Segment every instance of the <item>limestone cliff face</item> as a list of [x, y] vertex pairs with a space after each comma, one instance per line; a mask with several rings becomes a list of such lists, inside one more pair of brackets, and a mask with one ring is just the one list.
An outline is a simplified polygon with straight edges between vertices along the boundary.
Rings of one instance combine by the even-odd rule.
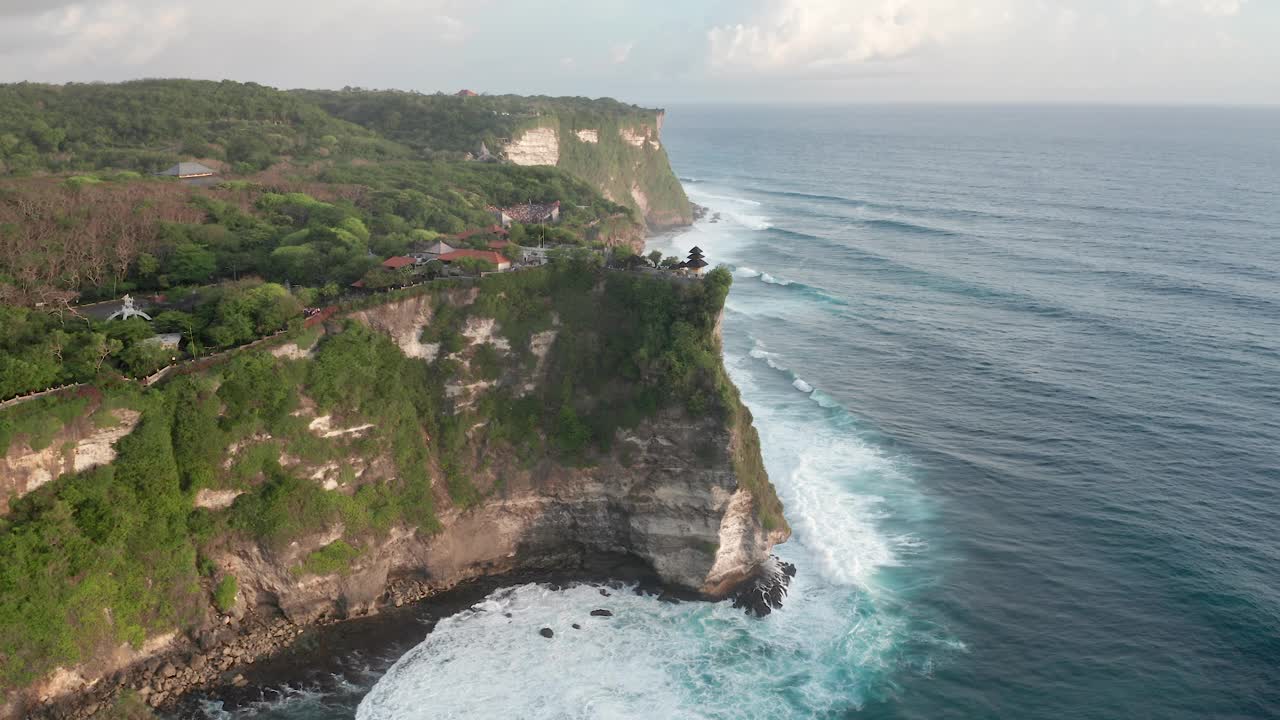
[[[752, 576], [767, 559], [770, 547], [786, 538], [785, 531], [765, 531], [754, 512], [751, 494], [738, 481], [727, 458], [733, 435], [708, 421], [665, 414], [629, 433], [624, 440], [629, 466], [615, 460], [592, 468], [574, 469], [548, 465], [513, 474], [508, 466], [488, 471], [505, 479], [504, 490], [472, 509], [441, 512], [442, 531], [428, 536], [409, 528], [399, 527], [342, 574], [301, 578], [292, 570], [309, 553], [343, 536], [339, 526], [275, 553], [256, 545], [241, 546], [216, 560], [238, 578], [246, 605], [281, 609], [293, 622], [304, 623], [322, 616], [341, 617], [376, 611], [386, 587], [397, 578], [417, 579], [433, 590], [443, 590], [474, 577], [519, 570], [556, 570], [583, 567], [596, 555], [628, 555], [651, 566], [666, 584], [718, 599]], [[695, 447], [705, 449], [709, 440], [714, 443], [716, 457], [693, 461]]]
[[[297, 623], [320, 617], [356, 615], [376, 610], [386, 586], [398, 577], [419, 580], [432, 590], [443, 590], [476, 576], [522, 570], [577, 568], [599, 555], [629, 556], [653, 568], [664, 583], [711, 598], [721, 598], [753, 575], [768, 558], [771, 547], [789, 536], [785, 528], [765, 529], [735, 454], [758, 452], [750, 425], [729, 424], [711, 415], [692, 417], [682, 409], [668, 409], [619, 435], [612, 451], [589, 466], [571, 467], [546, 459], [529, 468], [495, 451], [477, 447], [471, 457], [470, 479], [487, 499], [468, 509], [453, 507], [444, 492], [437, 493], [441, 530], [431, 535], [410, 527], [398, 527], [341, 574], [300, 578], [294, 570], [307, 555], [343, 536], [339, 525], [275, 552], [252, 544], [233, 546], [216, 561], [239, 579], [245, 602], [250, 606], [278, 607]], [[419, 296], [357, 312], [351, 317], [391, 337], [409, 357], [434, 356], [439, 349], [420, 342], [421, 329], [432, 320], [431, 299]], [[559, 330], [553, 329], [528, 338], [532, 372], [490, 383], [449, 385], [445, 390], [466, 407], [496, 384], [510, 383], [519, 394], [551, 381], [546, 359]], [[526, 349], [510, 347], [493, 321], [472, 319], [462, 332], [470, 347], [488, 344], [506, 356]], [[388, 471], [386, 457], [346, 457], [355, 477], [374, 478]], [[447, 298], [452, 306], [465, 308], [477, 300], [473, 289], [453, 291]], [[308, 466], [294, 465], [303, 474], [321, 478]]]
[[515, 164], [526, 166], [556, 166], [559, 161], [559, 135], [553, 127], [536, 127], [525, 131], [504, 147], [508, 160]]
[[[648, 567], [664, 584], [711, 599], [722, 598], [757, 575], [788, 531], [764, 471], [749, 413], [730, 392], [728, 412], [692, 412], [675, 403], [615, 432], [608, 449], [570, 463], [552, 453], [518, 456], [508, 441], [487, 433], [495, 397], [544, 403], [563, 382], [557, 348], [564, 337], [588, 331], [553, 311], [546, 325], [512, 336], [480, 306], [512, 299], [474, 286], [458, 286], [348, 313], [326, 326], [330, 335], [353, 331], [342, 323], [351, 320], [388, 337], [411, 362], [455, 367], [438, 392], [451, 415], [465, 421], [461, 454], [450, 460], [475, 492], [457, 502], [439, 453], [420, 466], [433, 500], [435, 518], [402, 517], [379, 532], [351, 530], [339, 518], [275, 545], [233, 532], [199, 551], [218, 571], [203, 581], [210, 603], [201, 621], [186, 627], [157, 628], [140, 644], [105, 648], [73, 666], [58, 667], [24, 690], [0, 697], [0, 719], [28, 703], [108, 687], [102, 680], [159, 656], [201, 657], [199, 668], [183, 672], [185, 687], [214, 680], [235, 662], [271, 651], [277, 644], [250, 638], [253, 654], [242, 657], [219, 646], [278, 616], [295, 625], [368, 614], [401, 597], [393, 589], [411, 583], [422, 597], [471, 579], [515, 571], [558, 571], [598, 567], [600, 557], [625, 558]], [[239, 438], [225, 450], [220, 479], [190, 495], [192, 505], [214, 513], [233, 513], [266, 477], [231, 479], [243, 457], [270, 448], [284, 472], [335, 497], [404, 480], [393, 445], [381, 444], [377, 420], [321, 407], [303, 392], [290, 420], [309, 437], [272, 438], [267, 428]], [[91, 409], [62, 432], [62, 459], [54, 463], [18, 441], [0, 462], [1, 469], [41, 465], [51, 473], [73, 469], [83, 450], [126, 435], [138, 422], [137, 412], [115, 409], [114, 424], [87, 421]], [[286, 342], [270, 351], [282, 363], [320, 363], [325, 339], [319, 352]], [[215, 608], [212, 598], [214, 579], [227, 576], [238, 581], [234, 607]], [[340, 563], [315, 567], [307, 561], [340, 541], [360, 549]], [[153, 698], [173, 698], [180, 685], [167, 680], [158, 685], [148, 675]], [[455, 322], [446, 342], [425, 342], [432, 324]], [[111, 462], [105, 451], [92, 455], [94, 462]], [[600, 295], [607, 281], [601, 281], [589, 294]], [[494, 370], [479, 372], [483, 360]], [[292, 450], [311, 445], [311, 454]]]
[[47, 437], [36, 439], [29, 434], [21, 434], [0, 457], [0, 515], [7, 513], [12, 502], [67, 473], [79, 472], [110, 463], [115, 457], [114, 443], [130, 433], [138, 422], [140, 414], [132, 410], [121, 408], [94, 414], [86, 412], [79, 418], [57, 430]]
[[637, 113], [620, 117], [569, 114], [539, 118], [538, 124], [515, 133], [504, 149], [507, 159], [516, 164], [557, 166], [591, 183], [612, 201], [630, 207], [652, 228], [666, 228], [691, 224], [693, 218], [691, 205], [672, 169], [660, 139], [663, 111], [652, 114]]

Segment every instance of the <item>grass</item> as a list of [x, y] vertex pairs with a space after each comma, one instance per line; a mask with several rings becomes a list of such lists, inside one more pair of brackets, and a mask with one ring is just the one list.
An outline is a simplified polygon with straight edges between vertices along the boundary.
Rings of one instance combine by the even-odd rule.
[[347, 574], [350, 570], [352, 564], [360, 556], [360, 551], [343, 540], [339, 539], [309, 554], [302, 564], [294, 568], [294, 573], [298, 575], [320, 575]]
[[238, 595], [238, 584], [235, 575], [227, 574], [219, 582], [214, 591], [214, 601], [217, 608], [224, 613], [230, 612], [234, 608]]

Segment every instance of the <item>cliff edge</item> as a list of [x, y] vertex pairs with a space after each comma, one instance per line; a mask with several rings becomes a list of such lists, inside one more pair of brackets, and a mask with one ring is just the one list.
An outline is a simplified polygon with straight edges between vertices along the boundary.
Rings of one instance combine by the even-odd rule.
[[577, 112], [567, 109], [530, 121], [502, 146], [507, 157], [514, 164], [556, 166], [590, 183], [610, 200], [632, 208], [651, 229], [659, 230], [692, 224], [692, 206], [674, 174], [659, 135], [665, 114], [662, 110], [635, 110], [623, 113]]
[[[268, 348], [247, 351], [149, 390], [116, 387], [69, 410], [62, 400], [27, 405], [21, 423], [0, 415], [8, 467], [73, 470], [56, 479], [4, 485], [9, 512], [0, 526], [0, 717], [31, 713], [69, 696], [78, 696], [77, 717], [131, 687], [152, 706], [166, 707], [187, 689], [224, 680], [239, 664], [273, 652], [307, 624], [362, 615], [448, 589], [467, 579], [510, 572], [608, 567], [610, 561], [640, 562], [668, 587], [719, 600], [757, 575], [789, 531], [765, 472], [751, 418], [721, 366], [718, 322], [731, 277], [721, 270], [695, 281], [600, 270], [583, 255], [543, 269], [487, 277], [477, 282], [442, 282], [343, 310], [320, 331], [300, 331]], [[112, 451], [77, 473], [80, 444], [100, 441], [108, 431], [119, 435]], [[48, 456], [52, 439], [64, 437], [59, 465]]]

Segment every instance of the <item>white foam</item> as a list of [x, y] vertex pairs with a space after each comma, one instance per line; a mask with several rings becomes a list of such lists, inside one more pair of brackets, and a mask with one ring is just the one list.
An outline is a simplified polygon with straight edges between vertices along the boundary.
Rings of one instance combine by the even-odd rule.
[[[751, 364], [728, 357], [727, 368], [755, 417], [768, 472], [784, 502], [786, 515], [794, 531], [791, 543], [804, 546], [801, 564], [816, 565], [825, 580], [834, 584], [855, 586], [873, 593], [878, 592], [877, 569], [901, 564], [896, 552], [916, 540], [909, 538], [896, 538], [880, 531], [879, 523], [887, 514], [885, 495], [910, 487], [910, 480], [900, 472], [897, 463], [856, 436], [847, 413], [839, 423], [808, 403], [798, 404], [770, 396], [768, 389], [754, 378]], [[756, 340], [747, 355], [790, 377], [792, 385], [824, 408], [838, 409], [840, 404], [785, 368], [763, 342]]]
[[746, 205], [758, 207], [762, 205], [761, 202], [745, 198], [735, 196], [716, 194], [695, 190], [691, 197], [695, 197], [699, 200], [718, 200], [736, 204]]
[[839, 407], [839, 402], [824, 393], [820, 390], [814, 390], [810, 397], [815, 402], [821, 407], [826, 408], [832, 408]]
[[718, 225], [736, 226], [752, 230], [764, 230], [772, 227], [770, 218], [753, 211], [753, 209], [763, 207], [760, 202], [741, 197], [711, 193], [701, 188], [690, 188], [686, 190], [690, 199], [708, 209], [711, 216], [719, 214], [721, 223], [704, 222], [699, 225], [714, 228]]
[[[921, 539], [883, 529], [910, 509], [917, 496], [898, 462], [859, 437], [853, 418], [832, 398], [786, 368], [786, 358], [759, 341], [726, 357], [726, 366], [757, 421], [766, 467], [784, 503], [794, 536], [775, 551], [800, 568], [784, 607], [764, 621], [748, 618], [725, 603], [671, 605], [617, 590], [607, 599], [590, 586], [555, 592], [536, 585], [490, 596], [479, 609], [441, 621], [427, 641], [400, 659], [363, 701], [356, 716], [361, 720], [401, 720], [414, 717], [701, 718], [803, 718], [844, 716], [860, 706], [869, 685], [884, 686], [875, 675], [893, 670], [906, 624], [898, 602], [879, 602], [893, 591], [882, 584], [880, 569], [909, 561], [926, 547]], [[714, 264], [750, 258], [749, 246], [760, 238], [742, 228], [767, 227], [766, 219], [745, 210], [746, 203], [690, 192], [693, 199], [723, 214], [721, 223], [700, 222], [688, 231], [653, 239], [650, 248], [681, 257], [696, 243]], [[734, 291], [727, 301], [726, 347], [741, 343], [743, 328], [787, 321], [778, 298], [765, 305], [748, 293]], [[789, 282], [742, 264], [734, 274], [781, 286]], [[616, 613], [607, 621], [588, 616], [598, 606]], [[775, 372], [782, 374], [803, 397], [782, 384]], [[543, 626], [556, 632], [550, 640], [537, 634]]]
[[769, 351], [765, 349], [763, 343], [756, 341], [756, 345], [749, 351], [749, 355], [756, 359], [763, 360], [769, 367], [782, 372], [788, 372], [787, 368], [776, 360], [778, 354]]
[[[356, 720], [493, 717], [560, 718], [793, 719], [843, 714], [879, 672], [886, 670], [902, 624], [892, 617], [867, 617], [830, 590], [798, 577], [792, 591], [803, 611], [780, 610], [761, 622], [724, 603], [663, 603], [619, 589], [603, 597], [596, 586], [580, 586], [558, 591], [532, 584], [495, 594], [472, 610], [441, 621], [427, 639], [396, 662], [359, 705]], [[610, 619], [589, 616], [595, 607], [612, 611]], [[555, 633], [550, 639], [538, 634], [544, 626]]]

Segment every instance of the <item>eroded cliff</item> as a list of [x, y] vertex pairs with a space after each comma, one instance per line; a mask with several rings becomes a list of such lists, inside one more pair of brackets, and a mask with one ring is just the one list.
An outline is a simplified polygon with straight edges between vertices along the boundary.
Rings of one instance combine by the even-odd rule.
[[[164, 558], [128, 557], [150, 594], [77, 592], [39, 617], [96, 618], [93, 632], [24, 634], [19, 614], [0, 612], [0, 657], [10, 714], [68, 693], [111, 694], [119, 683], [139, 688], [152, 705], [164, 705], [188, 687], [216, 680], [240, 662], [271, 651], [307, 622], [360, 615], [405, 598], [399, 587], [424, 597], [481, 575], [585, 567], [604, 556], [638, 560], [671, 587], [718, 599], [756, 574], [788, 531], [761, 463], [756, 432], [719, 362], [718, 318], [729, 280], [726, 272], [701, 281], [673, 281], [567, 263], [562, 267], [485, 278], [479, 285], [449, 284], [338, 315], [325, 328], [186, 377], [132, 400], [135, 430], [118, 444], [116, 461], [86, 473], [65, 475], [17, 502], [13, 528], [4, 528], [0, 555], [42, 546], [40, 536], [14, 543], [17, 531], [63, 532], [62, 543], [89, 541], [98, 522], [80, 522], [80, 506], [130, 522], [167, 524], [173, 534], [138, 531], [139, 541], [168, 547]], [[126, 672], [165, 653], [181, 659], [175, 672]], [[8, 607], [54, 598], [2, 584]], [[108, 509], [95, 503], [114, 492], [144, 500], [148, 507]], [[132, 548], [130, 537], [102, 540], [103, 551]], [[86, 566], [80, 583], [108, 582]], [[122, 566], [97, 568], [118, 582]]]
[[504, 147], [506, 157], [516, 164], [557, 166], [591, 183], [612, 201], [631, 207], [651, 228], [660, 229], [691, 224], [693, 218], [692, 207], [672, 169], [660, 139], [663, 111], [638, 111], [622, 114], [564, 111], [544, 116], [516, 131]]

